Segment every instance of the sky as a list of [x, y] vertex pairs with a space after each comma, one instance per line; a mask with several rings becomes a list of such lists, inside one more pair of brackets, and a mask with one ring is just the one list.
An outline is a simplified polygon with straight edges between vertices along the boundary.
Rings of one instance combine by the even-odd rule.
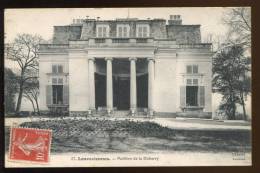
[[184, 24], [201, 24], [202, 41], [206, 39], [208, 34], [212, 33], [218, 35], [223, 35], [227, 30], [226, 26], [221, 22], [221, 18], [223, 13], [228, 8], [220, 7], [179, 7], [177, 8], [128, 8], [106, 8], [73, 8], [69, 9], [63, 8], [50, 9], [46, 8], [22, 9], [5, 9], [5, 35], [6, 39], [5, 42], [7, 43], [12, 41], [18, 33], [25, 33], [36, 34], [41, 35], [44, 39], [48, 40], [52, 38], [53, 32], [53, 26], [58, 25], [67, 25], [72, 23], [73, 18], [80, 18], [84, 19], [87, 15], [90, 18], [95, 18], [100, 17], [101, 20], [120, 18], [125, 18], [129, 15], [130, 18], [137, 18], [141, 19], [154, 18], [162, 18], [168, 20], [170, 15], [181, 15]]

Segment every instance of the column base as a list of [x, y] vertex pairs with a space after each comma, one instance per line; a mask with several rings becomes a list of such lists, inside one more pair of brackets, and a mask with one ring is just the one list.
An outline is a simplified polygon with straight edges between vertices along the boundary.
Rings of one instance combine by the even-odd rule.
[[135, 108], [131, 108], [130, 110], [130, 114], [131, 116], [135, 116], [137, 113], [137, 109]]
[[147, 116], [148, 115], [150, 117], [154, 116], [154, 111], [152, 110], [148, 110]]
[[107, 115], [109, 116], [113, 114], [113, 109], [107, 109]]
[[88, 115], [92, 115], [96, 113], [96, 109], [90, 109], [86, 112], [88, 112]]

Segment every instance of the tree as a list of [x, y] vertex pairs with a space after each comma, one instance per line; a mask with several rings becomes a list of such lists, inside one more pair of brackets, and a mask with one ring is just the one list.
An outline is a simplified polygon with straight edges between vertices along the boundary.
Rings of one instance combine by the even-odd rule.
[[8, 112], [14, 112], [15, 110], [15, 95], [17, 92], [17, 77], [14, 72], [10, 69], [9, 68], [5, 68], [5, 79], [4, 77], [5, 85], [4, 95], [5, 97], [5, 111]]
[[39, 83], [38, 79], [32, 79], [27, 81], [26, 81], [24, 85], [24, 91], [23, 96], [28, 99], [31, 103], [34, 111], [34, 113], [40, 114], [39, 106], [38, 102], [39, 90]]
[[27, 34], [19, 34], [9, 46], [7, 58], [8, 58], [13, 61], [17, 62], [19, 69], [19, 73], [17, 81], [18, 83], [18, 96], [16, 108], [17, 115], [20, 111], [22, 98], [23, 96], [25, 83], [30, 80], [33, 79], [37, 79], [37, 73], [34, 73], [35, 71], [37, 72], [38, 70], [38, 55], [37, 53], [39, 49], [39, 43], [43, 41], [43, 40], [40, 36]]
[[251, 48], [251, 11], [250, 7], [239, 7], [237, 8], [232, 8], [230, 9], [224, 14], [223, 19], [224, 25], [225, 23], [228, 27], [228, 30], [227, 43], [229, 43], [229, 45], [239, 45], [245, 48]]
[[234, 45], [223, 49], [217, 53], [213, 59], [213, 84], [214, 90], [222, 94], [223, 95], [221, 104], [219, 108], [225, 112], [229, 119], [235, 119], [236, 109], [237, 109], [236, 104], [241, 104], [244, 109], [244, 119], [246, 119], [246, 116], [244, 99], [250, 91], [250, 83], [248, 83], [249, 78], [248, 76], [246, 81], [246, 75], [250, 70], [250, 63], [249, 58], [244, 56], [244, 49], [240, 46]]

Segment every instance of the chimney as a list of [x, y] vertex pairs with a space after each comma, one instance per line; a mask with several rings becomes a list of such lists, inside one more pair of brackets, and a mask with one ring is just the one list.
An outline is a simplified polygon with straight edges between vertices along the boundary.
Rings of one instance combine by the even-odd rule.
[[168, 24], [171, 25], [182, 25], [182, 20], [180, 15], [170, 15], [170, 19], [168, 20]]

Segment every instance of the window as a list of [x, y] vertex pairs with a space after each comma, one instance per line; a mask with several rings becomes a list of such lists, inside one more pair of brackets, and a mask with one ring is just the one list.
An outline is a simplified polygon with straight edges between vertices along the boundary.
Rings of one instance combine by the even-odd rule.
[[52, 78], [52, 83], [53, 85], [57, 84], [57, 78]]
[[62, 86], [63, 82], [63, 78], [58, 78], [58, 84], [61, 84]]
[[193, 79], [193, 85], [198, 85], [198, 79]]
[[129, 25], [118, 25], [117, 28], [117, 37], [126, 38], [124, 37], [129, 37], [129, 33], [130, 29]]
[[52, 96], [53, 100], [53, 104], [63, 104], [63, 85], [52, 85], [52, 89], [53, 97]]
[[52, 85], [63, 85], [63, 78], [52, 78]]
[[186, 86], [186, 105], [189, 106], [198, 106], [198, 86]]
[[149, 37], [149, 26], [147, 25], [137, 25], [137, 28], [136, 37], [141, 37], [146, 38], [144, 37]]
[[61, 65], [52, 65], [52, 73], [63, 73], [63, 66]]
[[194, 86], [198, 85], [198, 79], [187, 79], [186, 81], [186, 85], [189, 86], [196, 85]]
[[187, 83], [186, 81], [187, 85], [192, 85], [192, 79], [187, 79]]
[[189, 65], [187, 66], [186, 67], [186, 73], [191, 74], [197, 74], [198, 72], [198, 65]]
[[97, 24], [96, 37], [102, 38], [103, 37], [109, 37], [109, 26], [105, 25], [100, 25], [98, 26]]

